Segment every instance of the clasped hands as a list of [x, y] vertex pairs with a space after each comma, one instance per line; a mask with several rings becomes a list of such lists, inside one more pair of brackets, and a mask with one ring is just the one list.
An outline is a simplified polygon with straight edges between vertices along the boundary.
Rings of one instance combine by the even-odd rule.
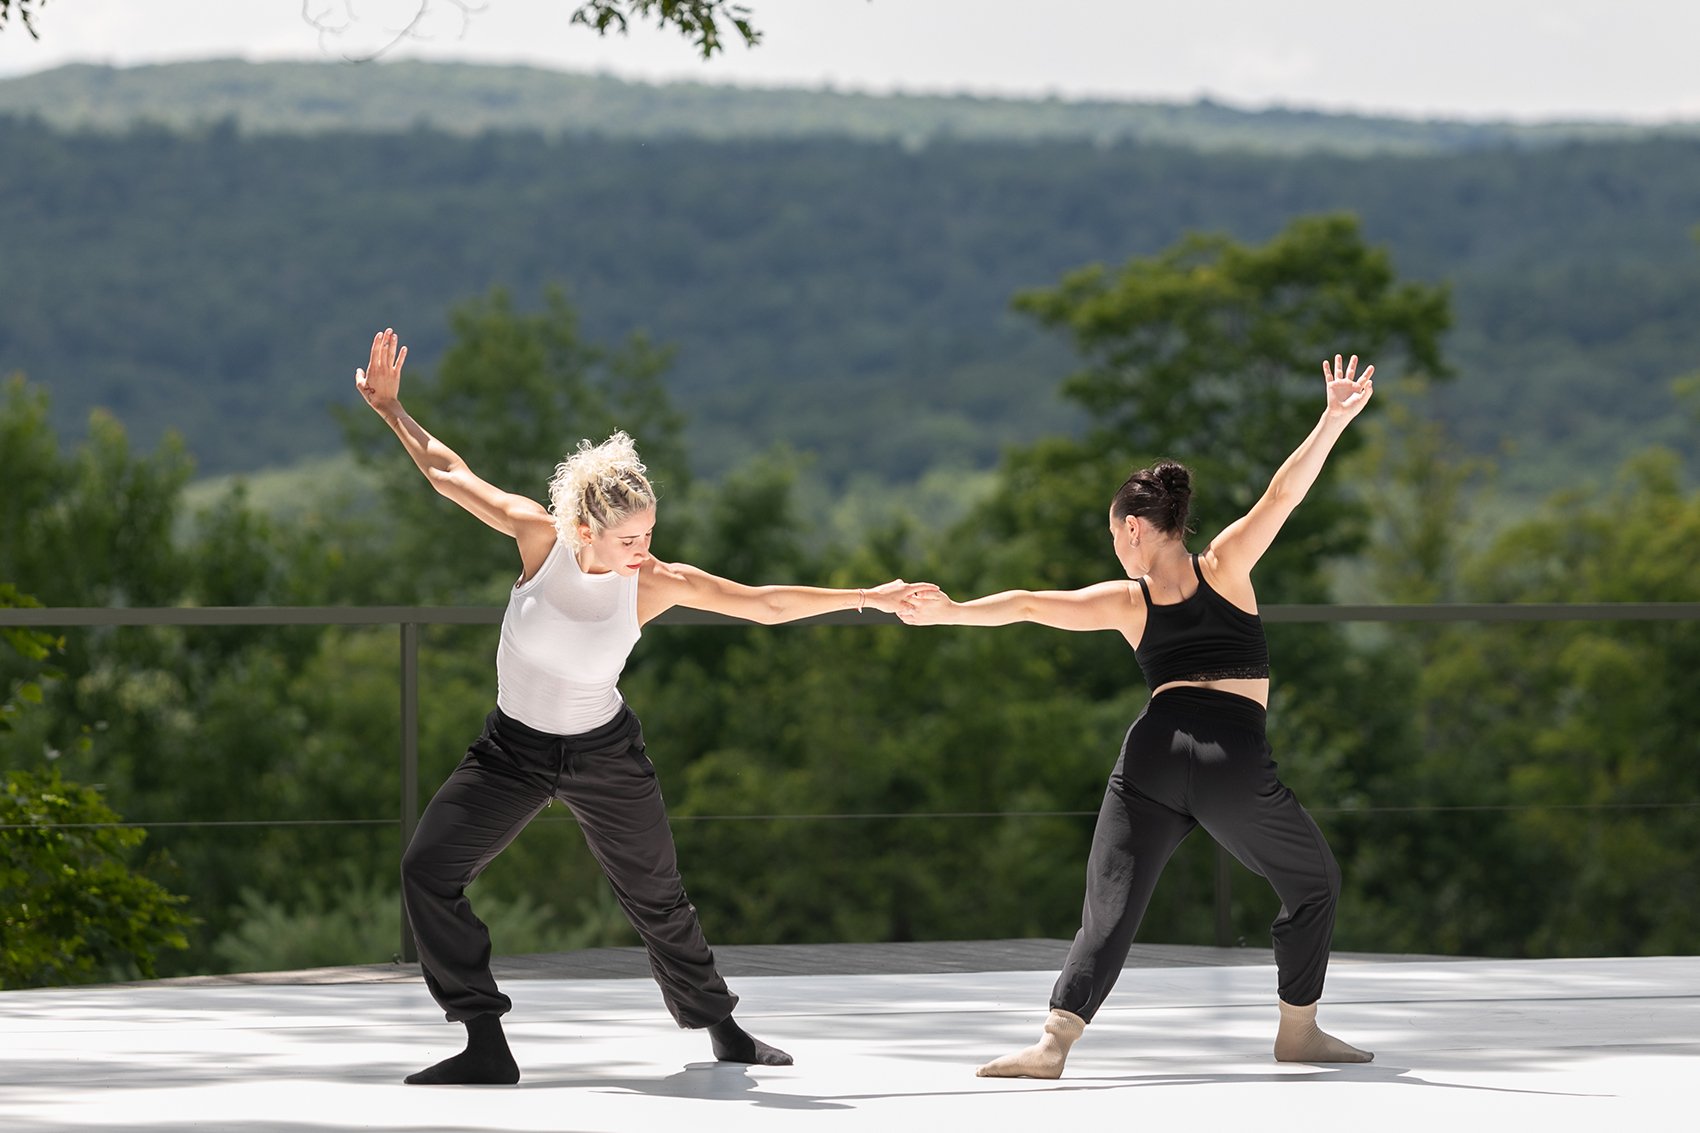
[[899, 578], [878, 587], [865, 590], [866, 606], [893, 614], [906, 624], [919, 625], [939, 624], [946, 610], [954, 604], [935, 583], [909, 583]]

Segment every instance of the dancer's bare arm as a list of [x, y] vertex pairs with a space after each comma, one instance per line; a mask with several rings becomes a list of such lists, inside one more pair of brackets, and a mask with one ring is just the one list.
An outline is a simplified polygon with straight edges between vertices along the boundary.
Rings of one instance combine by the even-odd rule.
[[1324, 359], [1326, 407], [1316, 426], [1276, 472], [1264, 494], [1246, 515], [1230, 524], [1216, 536], [1200, 557], [1206, 568], [1213, 570], [1213, 579], [1229, 584], [1242, 583], [1249, 589], [1251, 571], [1317, 479], [1331, 449], [1353, 419], [1362, 411], [1373, 393], [1373, 364], [1356, 376], [1358, 358], [1354, 354], [1342, 369], [1342, 358], [1337, 354], [1331, 363]]
[[997, 626], [1026, 622], [1072, 631], [1116, 630], [1136, 643], [1143, 630], [1144, 602], [1134, 596], [1135, 582], [1117, 579], [1070, 591], [1010, 590], [959, 603], [940, 592], [919, 595], [905, 603], [898, 611], [901, 620], [914, 625], [952, 625]]
[[391, 328], [374, 335], [367, 367], [356, 370], [355, 385], [368, 404], [385, 420], [434, 489], [496, 530], [516, 539], [524, 567], [524, 577], [530, 577], [542, 564], [555, 543], [555, 528], [546, 508], [534, 500], [499, 489], [473, 473], [461, 457], [412, 418], [399, 401], [400, 378], [407, 351]]
[[771, 625], [837, 611], [864, 609], [895, 613], [903, 603], [937, 589], [932, 583], [908, 583], [900, 579], [871, 588], [843, 589], [789, 585], [751, 586], [722, 578], [685, 563], [664, 563], [653, 559], [644, 564], [638, 600], [640, 622], [646, 622], [670, 608], [680, 606], [714, 612], [762, 624]]

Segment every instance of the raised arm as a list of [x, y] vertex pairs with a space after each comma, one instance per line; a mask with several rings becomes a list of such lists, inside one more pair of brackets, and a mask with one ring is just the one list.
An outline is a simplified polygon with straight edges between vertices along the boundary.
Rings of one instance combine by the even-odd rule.
[[955, 602], [940, 592], [924, 593], [906, 601], [897, 613], [907, 624], [995, 626], [1029, 622], [1071, 631], [1116, 630], [1134, 644], [1143, 631], [1144, 605], [1134, 594], [1135, 583], [1121, 579], [1070, 591], [1009, 590], [964, 602]]
[[1264, 494], [1244, 516], [1230, 524], [1214, 538], [1202, 557], [1227, 579], [1249, 578], [1252, 569], [1272, 544], [1280, 529], [1314, 484], [1334, 444], [1368, 402], [1373, 392], [1373, 365], [1366, 367], [1361, 376], [1356, 375], [1358, 359], [1354, 354], [1342, 369], [1342, 358], [1337, 354], [1331, 364], [1324, 359], [1326, 407], [1314, 429], [1277, 470]]
[[895, 614], [904, 603], [938, 589], [932, 584], [895, 580], [872, 588], [842, 589], [792, 585], [747, 585], [719, 577], [688, 564], [651, 561], [644, 565], [643, 583], [639, 587], [639, 620], [644, 623], [673, 606], [701, 609], [768, 625], [844, 610], [875, 610]]
[[368, 404], [384, 419], [432, 487], [491, 527], [517, 540], [527, 578], [539, 568], [552, 548], [557, 535], [547, 509], [534, 500], [499, 489], [474, 474], [461, 457], [412, 418], [399, 401], [400, 377], [407, 353], [391, 328], [374, 335], [367, 367], [356, 370], [355, 385]]

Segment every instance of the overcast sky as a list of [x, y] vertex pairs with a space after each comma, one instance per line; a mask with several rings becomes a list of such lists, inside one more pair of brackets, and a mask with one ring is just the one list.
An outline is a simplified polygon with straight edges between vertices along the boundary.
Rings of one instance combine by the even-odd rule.
[[1105, 97], [1179, 101], [1205, 96], [1249, 108], [1273, 105], [1453, 118], [1700, 120], [1700, 2], [1690, 0], [1285, 0], [743, 0], [766, 37], [754, 50], [737, 46], [705, 63], [680, 36], [647, 29], [604, 40], [567, 20], [577, 0], [307, 0], [307, 8], [347, 30], [322, 36], [303, 20], [303, 0], [46, 0], [35, 19], [41, 40], [31, 40], [15, 18], [0, 31], [0, 77], [81, 61], [126, 65], [199, 58], [336, 59], [373, 51], [425, 1], [433, 9], [420, 34], [390, 56], [512, 62], [646, 79], [834, 87], [854, 90]]

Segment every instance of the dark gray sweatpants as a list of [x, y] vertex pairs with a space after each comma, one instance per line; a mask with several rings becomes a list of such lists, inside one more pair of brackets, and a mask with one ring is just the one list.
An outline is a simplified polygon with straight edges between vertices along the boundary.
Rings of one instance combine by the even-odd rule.
[[496, 710], [487, 717], [485, 730], [428, 805], [401, 862], [404, 901], [429, 991], [453, 1022], [510, 1010], [511, 1000], [498, 990], [490, 968], [491, 940], [485, 925], [474, 914], [464, 889], [554, 797], [570, 807], [626, 914], [646, 946], [651, 968], [669, 1011], [682, 1028], [704, 1028], [730, 1016], [737, 1001], [720, 976], [678, 872], [675, 847], [653, 766], [646, 755], [640, 723], [628, 706], [596, 731], [565, 737], [538, 732]]
[[1199, 825], [1246, 867], [1269, 881], [1283, 905], [1271, 929], [1280, 998], [1293, 1006], [1307, 1006], [1321, 998], [1341, 881], [1339, 868], [1315, 822], [1278, 778], [1265, 735], [1265, 710], [1253, 700], [1214, 690], [1178, 688], [1156, 694], [1129, 730], [1102, 803], [1089, 856], [1082, 922], [1049, 1004], [1090, 1021], [1116, 982], [1162, 869], [1184, 837]]

